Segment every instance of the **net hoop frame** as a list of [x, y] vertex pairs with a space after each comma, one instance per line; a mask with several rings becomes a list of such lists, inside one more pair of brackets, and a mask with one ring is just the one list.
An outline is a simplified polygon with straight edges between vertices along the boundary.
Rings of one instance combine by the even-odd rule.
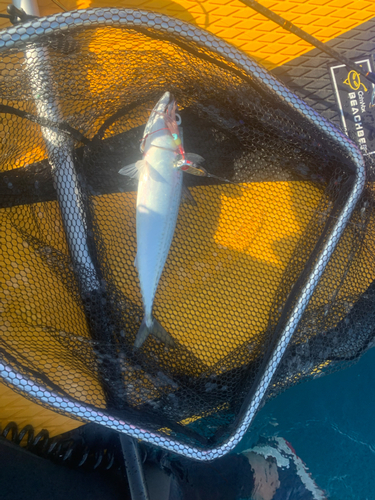
[[292, 109], [332, 141], [352, 163], [354, 171], [352, 185], [345, 203], [313, 266], [289, 317], [255, 390], [249, 396], [247, 404], [232, 435], [223, 443], [216, 447], [204, 448], [189, 445], [161, 433], [151, 432], [144, 428], [114, 417], [107, 412], [52, 391], [42, 383], [37, 383], [16, 370], [0, 357], [0, 377], [4, 382], [25, 395], [64, 414], [83, 421], [96, 423], [180, 455], [200, 461], [210, 461], [225, 455], [235, 448], [248, 429], [257, 411], [312, 295], [327, 265], [365, 187], [365, 165], [362, 155], [356, 145], [332, 124], [296, 96], [259, 65], [233, 46], [197, 27], [167, 16], [142, 10], [107, 8], [95, 8], [61, 13], [24, 23], [0, 32], [0, 54], [4, 55], [8, 49], [24, 50], [43, 36], [62, 34], [75, 29], [112, 27], [139, 30], [156, 29], [160, 35], [198, 44], [238, 67], [256, 83], [280, 102]]

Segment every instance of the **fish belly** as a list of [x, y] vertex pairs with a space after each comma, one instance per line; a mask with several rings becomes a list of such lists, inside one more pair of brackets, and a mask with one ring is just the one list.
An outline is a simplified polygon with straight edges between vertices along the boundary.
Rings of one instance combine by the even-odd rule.
[[145, 175], [140, 180], [138, 189], [136, 222], [137, 230], [137, 265], [147, 327], [152, 325], [152, 307], [157, 288], [169, 251], [175, 229], [181, 197], [182, 183], [182, 172], [173, 168], [174, 153], [170, 158], [165, 159], [165, 154], [162, 164], [156, 169], [159, 175], [156, 179], [151, 175]]

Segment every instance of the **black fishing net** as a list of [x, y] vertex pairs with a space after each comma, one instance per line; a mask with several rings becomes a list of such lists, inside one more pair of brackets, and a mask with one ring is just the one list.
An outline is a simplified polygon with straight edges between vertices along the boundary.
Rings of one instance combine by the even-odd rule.
[[[154, 432], [192, 445], [211, 446], [223, 443], [240, 423], [276, 345], [310, 283], [310, 274], [327, 247], [337, 244], [329, 239], [340, 225], [347, 225], [303, 314], [267, 392], [265, 399], [304, 379], [320, 376], [357, 359], [373, 343], [375, 311], [373, 243], [375, 233], [372, 184], [368, 182], [348, 222], [340, 219], [355, 185], [355, 162], [343, 145], [323, 126], [285, 90], [254, 63], [249, 62], [253, 72], [245, 69], [246, 57], [198, 29], [156, 14], [113, 10], [91, 10], [47, 18], [1, 32], [0, 93], [1, 97], [0, 216], [0, 347], [3, 379], [25, 394], [64, 413], [88, 420], [100, 420], [95, 412], [103, 409], [110, 418], [122, 419], [148, 432]], [[136, 253], [136, 182], [117, 173], [124, 166], [140, 159], [139, 145], [150, 110], [166, 90], [174, 94], [180, 109], [185, 150], [203, 156], [207, 171], [233, 183], [186, 175], [184, 180], [197, 204], [182, 203], [171, 248], [156, 294], [153, 314], [177, 343], [170, 348], [151, 335], [140, 349], [134, 349], [134, 340], [143, 317], [142, 302], [134, 260]], [[85, 404], [85, 411], [74, 413], [67, 400]], [[62, 396], [60, 406], [52, 393]]]

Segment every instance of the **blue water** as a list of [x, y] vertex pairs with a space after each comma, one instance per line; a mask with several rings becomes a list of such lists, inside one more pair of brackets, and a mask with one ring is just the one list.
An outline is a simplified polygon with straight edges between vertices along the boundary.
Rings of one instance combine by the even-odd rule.
[[249, 433], [245, 437], [240, 446], [241, 450], [247, 448], [255, 443], [259, 435], [283, 437], [292, 444], [298, 456], [304, 461], [317, 484], [323, 489], [330, 500], [375, 500], [375, 347], [363, 356], [358, 363], [344, 370], [294, 387], [269, 402], [258, 414]]

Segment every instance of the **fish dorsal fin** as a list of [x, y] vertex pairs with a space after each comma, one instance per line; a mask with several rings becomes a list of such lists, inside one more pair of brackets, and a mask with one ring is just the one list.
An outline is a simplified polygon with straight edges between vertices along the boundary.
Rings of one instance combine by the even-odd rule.
[[131, 164], [130, 164], [124, 167], [118, 172], [119, 174], [133, 178], [139, 179], [140, 176], [145, 167], [145, 162], [144, 160], [140, 160], [135, 163]]

